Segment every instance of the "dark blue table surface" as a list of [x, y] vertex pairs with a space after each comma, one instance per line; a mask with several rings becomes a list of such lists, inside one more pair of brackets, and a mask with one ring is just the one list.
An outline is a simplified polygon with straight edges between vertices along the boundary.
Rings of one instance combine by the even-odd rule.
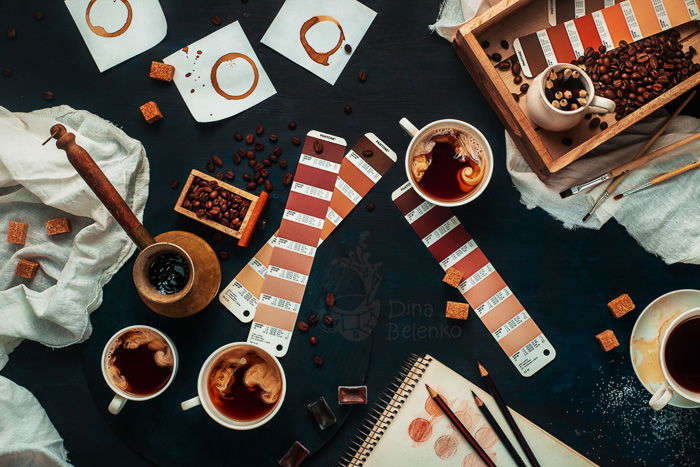
[[[599, 231], [568, 231], [540, 210], [526, 211], [504, 167], [504, 130], [449, 45], [426, 29], [437, 13], [439, 2], [373, 0], [364, 2], [379, 14], [335, 86], [329, 85], [258, 42], [283, 1], [271, 0], [190, 2], [181, 0], [163, 2], [169, 33], [158, 46], [100, 75], [62, 1], [0, 1], [0, 67], [12, 67], [14, 76], [0, 79], [0, 104], [16, 112], [46, 107], [41, 93], [51, 89], [57, 98], [50, 104], [66, 104], [95, 113], [111, 121], [145, 144], [151, 166], [150, 196], [143, 223], [155, 234], [174, 229], [190, 230], [210, 240], [212, 232], [170, 210], [178, 194], [168, 187], [173, 177], [183, 181], [191, 168], [202, 169], [211, 155], [221, 154], [232, 169], [233, 132], [249, 133], [261, 123], [282, 136], [283, 149], [293, 168], [299, 153], [289, 142], [288, 120], [299, 121], [298, 137], [313, 128], [344, 137], [351, 144], [367, 131], [373, 131], [399, 154], [399, 163], [366, 198], [377, 206], [371, 213], [359, 207], [320, 249], [301, 313], [322, 310], [325, 290], [335, 291], [339, 308], [351, 309], [359, 299], [373, 298], [377, 320], [371, 334], [317, 329], [320, 345], [314, 350], [297, 334], [284, 363], [290, 382], [290, 393], [272, 429], [244, 434], [217, 427], [202, 411], [180, 414], [177, 402], [192, 395], [199, 365], [213, 349], [226, 342], [246, 339], [247, 330], [216, 301], [197, 316], [176, 322], [150, 313], [138, 300], [131, 281], [132, 258], [104, 289], [104, 304], [92, 315], [93, 337], [85, 343], [56, 351], [28, 341], [15, 350], [2, 374], [34, 392], [63, 437], [72, 462], [78, 465], [220, 464], [272, 465], [296, 438], [314, 449], [308, 465], [330, 465], [343, 453], [369, 410], [369, 405], [341, 410], [334, 402], [336, 386], [345, 377], [366, 381], [373, 403], [409, 353], [430, 353], [476, 383], [478, 358], [491, 370], [509, 404], [570, 446], [602, 465], [689, 465], [700, 461], [699, 412], [670, 408], [654, 414], [645, 403], [649, 396], [633, 374], [627, 348], [637, 311], [619, 320], [612, 319], [604, 304], [622, 292], [630, 293], [640, 309], [659, 295], [675, 289], [700, 287], [697, 265], [669, 265], [645, 251], [613, 221]], [[390, 201], [390, 193], [404, 182], [403, 155], [408, 139], [397, 123], [405, 115], [418, 126], [440, 118], [459, 118], [479, 127], [491, 143], [497, 162], [490, 187], [478, 200], [455, 211], [556, 348], [558, 358], [531, 378], [522, 378], [475, 317], [455, 326], [442, 316], [445, 300], [460, 298], [457, 292], [441, 283], [441, 271]], [[194, 123], [175, 87], [151, 80], [147, 74], [149, 64], [213, 31], [210, 16], [219, 15], [226, 23], [239, 20], [278, 91], [275, 96], [236, 117], [210, 124]], [[109, 392], [99, 373], [99, 353], [109, 334], [131, 323], [153, 324], [174, 336], [183, 362], [174, 385], [158, 401], [128, 406], [117, 418], [106, 413]], [[230, 258], [222, 263], [223, 281], [228, 282], [277, 226], [288, 191], [277, 187], [265, 215], [267, 221], [249, 249], [236, 248], [231, 242], [211, 242], [217, 250], [229, 250]], [[305, 405], [320, 394], [332, 403], [341, 420], [331, 432], [320, 432], [309, 419]], [[166, 118], [152, 127], [142, 120], [138, 107], [149, 99], [158, 102]], [[622, 345], [606, 355], [592, 337], [606, 328], [614, 329]], [[374, 267], [379, 288], [369, 298], [366, 284], [358, 277]], [[318, 370], [310, 362], [315, 352], [325, 357], [326, 364]], [[15, 26], [18, 39], [9, 42], [4, 31]], [[370, 78], [362, 85], [356, 79], [358, 71], [366, 71]], [[41, 23], [31, 17], [37, 8], [46, 12]], [[273, 170], [272, 183], [281, 188], [279, 170]], [[342, 113], [345, 103], [353, 106], [352, 115]], [[348, 259], [361, 258], [348, 267]]]

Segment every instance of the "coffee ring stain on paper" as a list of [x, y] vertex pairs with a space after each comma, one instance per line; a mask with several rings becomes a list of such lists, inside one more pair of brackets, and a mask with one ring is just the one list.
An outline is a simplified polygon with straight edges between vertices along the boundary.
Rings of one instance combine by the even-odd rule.
[[[239, 53], [228, 53], [219, 58], [212, 67], [211, 72], [211, 83], [216, 92], [223, 97], [229, 100], [239, 100], [244, 99], [254, 92], [259, 82], [259, 71], [254, 61], [246, 55]], [[251, 67], [254, 74], [253, 83], [247, 91], [238, 95], [231, 95], [222, 90], [218, 83], [217, 72], [219, 66], [225, 62], [233, 61], [238, 58], [244, 59]]]
[[[305, 22], [303, 24], [300, 30], [300, 41], [308, 56], [314, 61], [325, 66], [329, 66], [329, 58], [340, 49], [345, 37], [343, 29], [340, 23], [333, 17], [326, 15], [320, 15], [318, 16], [314, 16]], [[338, 41], [332, 49], [326, 52], [318, 52], [308, 43], [306, 36], [308, 32], [312, 27], [321, 22], [332, 22], [338, 27], [339, 33]]]
[[103, 28], [105, 27], [93, 25], [90, 19], [90, 13], [93, 6], [98, 0], [90, 0], [86, 10], [85, 16], [86, 22], [90, 30], [95, 34], [99, 36], [108, 38], [120, 36], [127, 31], [131, 24], [133, 19], [133, 13], [131, 5], [128, 0], [120, 0], [127, 9], [127, 17], [123, 26], [114, 32], [108, 32]]

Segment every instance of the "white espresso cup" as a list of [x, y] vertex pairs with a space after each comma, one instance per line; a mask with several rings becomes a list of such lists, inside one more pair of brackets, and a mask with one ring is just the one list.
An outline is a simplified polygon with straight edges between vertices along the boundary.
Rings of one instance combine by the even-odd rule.
[[[200, 405], [204, 408], [205, 412], [216, 422], [225, 427], [236, 430], [249, 430], [260, 427], [273, 418], [282, 406], [286, 392], [286, 378], [282, 367], [278, 359], [265, 350], [256, 345], [245, 342], [235, 342], [223, 346], [215, 350], [207, 359], [202, 366], [199, 373], [197, 385], [198, 396], [181, 403], [181, 409], [185, 411]], [[278, 400], [274, 408], [260, 419], [245, 421], [234, 419], [223, 414], [216, 408], [209, 395], [208, 386], [208, 381], [209, 375], [214, 365], [223, 354], [230, 350], [240, 346], [254, 347], [259, 352], [268, 356], [276, 365], [281, 375], [282, 381], [282, 389]]]
[[[665, 379], [649, 401], [651, 408], [655, 410], [660, 410], [666, 406], [674, 395], [674, 393], [690, 401], [695, 402], [700, 404], [700, 393], [689, 391], [676, 382], [670, 373], [667, 366], [666, 359], [666, 347], [669, 337], [674, 329], [680, 324], [689, 319], [695, 317], [700, 316], [700, 308], [694, 308], [683, 313], [676, 317], [667, 327], [664, 331], [660, 341], [659, 356], [662, 371]], [[696, 357], [700, 360], [700, 354]], [[700, 340], [700, 335], [696, 337]]]
[[[591, 78], [579, 67], [567, 63], [559, 63], [551, 66], [535, 77], [528, 90], [526, 97], [526, 107], [529, 118], [543, 129], [553, 131], [564, 131], [572, 128], [580, 123], [586, 114], [591, 113], [603, 114], [613, 112], [616, 106], [614, 101], [600, 96], [596, 96]], [[555, 108], [547, 98], [545, 92], [545, 86], [546, 78], [551, 71], [558, 72], [567, 68], [578, 71], [587, 93], [585, 105], [581, 105], [578, 109], [571, 111], [566, 111]]]
[[[122, 409], [127, 401], [144, 401], [152, 399], [163, 393], [171, 384], [177, 372], [179, 359], [175, 345], [167, 335], [160, 331], [152, 327], [144, 325], [134, 325], [122, 329], [114, 334], [108, 341], [104, 348], [101, 361], [102, 373], [105, 380], [110, 388], [115, 394], [108, 407], [108, 411], [113, 414], [118, 414]], [[132, 394], [122, 390], [115, 385], [109, 376], [107, 370], [107, 362], [109, 350], [116, 338], [128, 331], [135, 329], [147, 329], [152, 331], [159, 335], [168, 345], [173, 355], [173, 366], [171, 374], [166, 384], [159, 390], [155, 393], [141, 396]]]
[[[424, 126], [420, 130], [416, 127], [406, 118], [402, 118], [399, 122], [400, 125], [412, 138], [407, 148], [405, 158], [405, 168], [408, 179], [415, 191], [426, 200], [436, 205], [448, 207], [458, 206], [466, 204], [476, 199], [486, 188], [490, 181], [493, 171], [494, 159], [491, 148], [483, 134], [473, 126], [465, 122], [454, 119], [444, 119], [435, 121]], [[444, 127], [456, 129], [472, 136], [479, 142], [483, 149], [484, 162], [486, 172], [483, 178], [476, 188], [463, 197], [449, 201], [442, 199], [438, 199], [425, 192], [414, 179], [411, 170], [411, 162], [412, 154], [416, 145], [425, 135], [433, 130]]]

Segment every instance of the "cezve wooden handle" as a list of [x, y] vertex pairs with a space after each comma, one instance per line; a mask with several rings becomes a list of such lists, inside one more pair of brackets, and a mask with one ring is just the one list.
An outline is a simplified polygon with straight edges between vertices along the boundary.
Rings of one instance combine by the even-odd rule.
[[112, 184], [107, 178], [104, 173], [85, 149], [75, 143], [75, 135], [67, 131], [63, 125], [57, 124], [50, 128], [52, 137], [56, 140], [56, 146], [66, 152], [69, 161], [102, 203], [136, 244], [140, 250], [156, 242], [141, 223]]

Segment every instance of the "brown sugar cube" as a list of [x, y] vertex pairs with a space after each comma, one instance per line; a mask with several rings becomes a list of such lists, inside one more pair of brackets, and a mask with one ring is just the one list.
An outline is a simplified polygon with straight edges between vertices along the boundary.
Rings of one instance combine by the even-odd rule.
[[145, 120], [150, 124], [151, 124], [163, 118], [163, 116], [157, 104], [152, 101], [150, 101], [140, 107], [142, 113]]
[[151, 64], [149, 76], [154, 79], [169, 82], [173, 80], [175, 69], [175, 67], [171, 65], [159, 62], [153, 61]]
[[607, 352], [619, 346], [619, 343], [613, 331], [611, 330], [605, 330], [595, 336], [599, 343], [602, 349]]
[[52, 219], [46, 222], [45, 224], [47, 235], [52, 236], [71, 232], [71, 227], [69, 219], [66, 217], [62, 217], [60, 218]]
[[468, 316], [469, 306], [467, 303], [464, 303], [448, 301], [446, 307], [446, 311], [445, 316], [448, 318], [455, 319], [466, 320]]
[[629, 312], [635, 309], [635, 305], [629, 295], [625, 293], [616, 298], [609, 302], [607, 306], [615, 318], [619, 318], [623, 316]]
[[444, 275], [443, 282], [444, 282], [456, 288], [457, 288], [462, 281], [464, 277], [462, 272], [455, 268], [451, 267], [446, 271], [445, 277]]
[[10, 221], [8, 225], [7, 241], [14, 244], [23, 245], [26, 243], [26, 240], [28, 228], [28, 224], [21, 222]]
[[39, 263], [23, 259], [20, 259], [17, 265], [15, 273], [18, 276], [28, 279], [32, 279], [34, 278], [39, 267]]

